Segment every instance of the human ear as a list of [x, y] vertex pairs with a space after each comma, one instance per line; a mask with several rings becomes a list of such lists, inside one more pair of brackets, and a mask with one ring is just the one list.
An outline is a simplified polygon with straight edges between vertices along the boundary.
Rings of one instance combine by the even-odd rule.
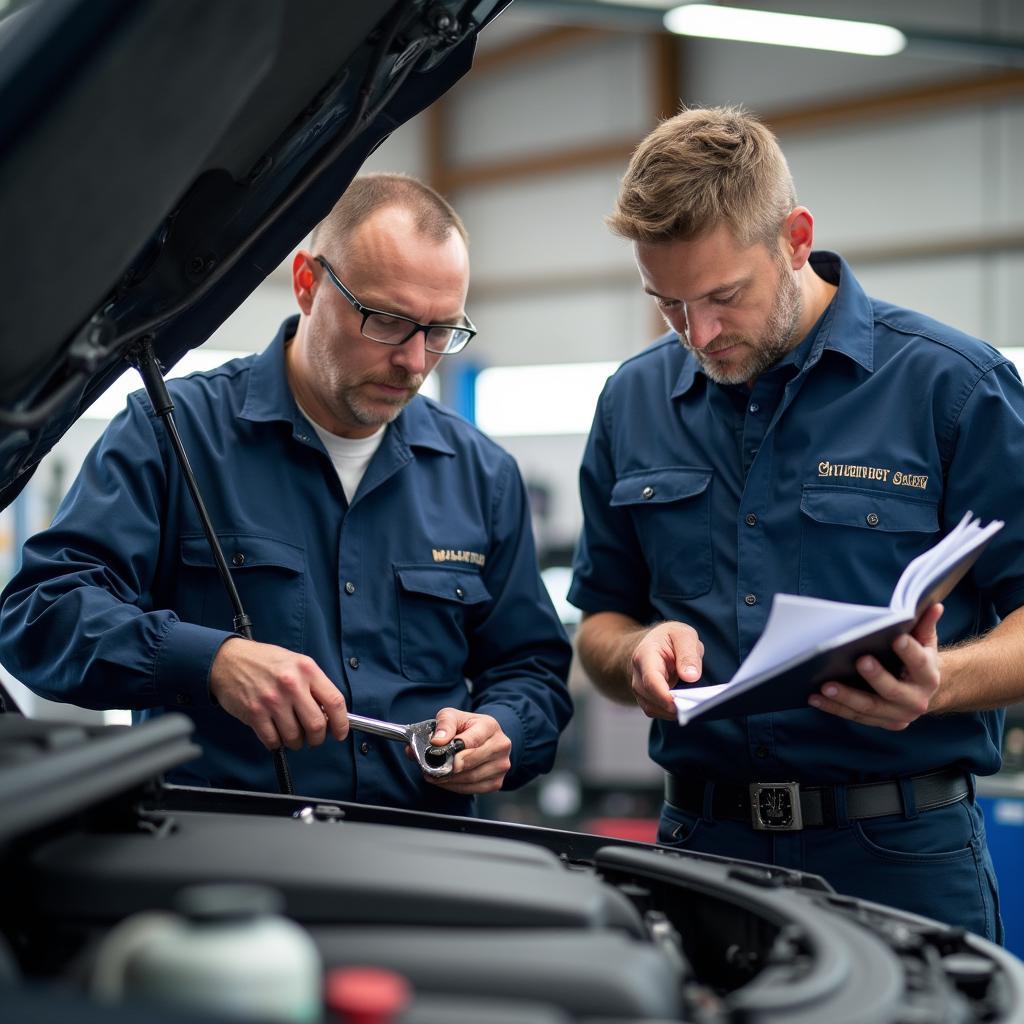
[[782, 239], [790, 259], [791, 266], [794, 270], [798, 270], [805, 264], [811, 253], [813, 246], [813, 217], [809, 210], [805, 207], [798, 206], [791, 211], [784, 220], [781, 232]]
[[308, 315], [312, 307], [313, 293], [315, 278], [312, 268], [313, 256], [304, 250], [300, 250], [295, 255], [292, 265], [292, 277], [293, 293], [302, 313]]

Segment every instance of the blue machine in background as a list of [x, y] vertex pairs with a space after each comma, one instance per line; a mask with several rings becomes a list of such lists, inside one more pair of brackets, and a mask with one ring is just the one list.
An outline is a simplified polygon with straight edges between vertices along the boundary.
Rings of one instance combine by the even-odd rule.
[[1019, 709], [1008, 709], [1003, 745], [1003, 770], [996, 776], [977, 779], [978, 800], [984, 812], [989, 845], [999, 883], [1001, 910], [1004, 923], [1006, 948], [1019, 957], [1024, 956], [1024, 875], [1021, 870], [1024, 860], [1024, 716]]

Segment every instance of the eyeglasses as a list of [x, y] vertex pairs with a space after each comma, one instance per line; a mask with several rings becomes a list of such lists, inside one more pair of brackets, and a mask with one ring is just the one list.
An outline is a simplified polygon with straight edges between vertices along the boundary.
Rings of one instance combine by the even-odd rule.
[[364, 337], [385, 345], [396, 346], [404, 344], [420, 331], [424, 332], [426, 350], [436, 354], [454, 354], [462, 350], [478, 332], [467, 317], [465, 325], [429, 324], [420, 324], [410, 318], [364, 306], [340, 280], [324, 257], [316, 256], [317, 260], [326, 271], [331, 281], [346, 299], [362, 316], [361, 332]]

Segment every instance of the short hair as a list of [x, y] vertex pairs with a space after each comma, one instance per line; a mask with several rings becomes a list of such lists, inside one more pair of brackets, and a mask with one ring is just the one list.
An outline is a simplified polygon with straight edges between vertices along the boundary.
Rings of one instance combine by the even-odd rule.
[[454, 230], [468, 245], [468, 234], [461, 219], [449, 203], [434, 189], [412, 176], [395, 173], [370, 173], [354, 179], [326, 217], [313, 229], [310, 245], [314, 252], [326, 250], [339, 254], [354, 231], [375, 212], [389, 206], [396, 206], [410, 211], [415, 219], [415, 229], [423, 235], [442, 244]]
[[662, 121], [636, 148], [624, 177], [613, 213], [605, 219], [612, 232], [630, 240], [649, 243], [697, 239], [721, 224], [726, 224], [742, 246], [761, 242], [773, 247], [785, 217], [796, 206], [796, 194], [789, 168], [775, 136], [755, 117], [738, 107], [690, 108]]

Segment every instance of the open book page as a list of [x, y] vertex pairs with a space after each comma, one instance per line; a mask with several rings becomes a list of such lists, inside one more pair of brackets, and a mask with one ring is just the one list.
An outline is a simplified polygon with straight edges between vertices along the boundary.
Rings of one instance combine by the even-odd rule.
[[[1004, 525], [1002, 521], [994, 520], [984, 527], [968, 512], [954, 529], [935, 545], [910, 562], [900, 577], [893, 592], [890, 607], [899, 614], [916, 617], [921, 600], [933, 584], [945, 577], [958, 562], [964, 560], [965, 556], [983, 544]], [[949, 590], [959, 579], [962, 573], [950, 579]], [[942, 595], [934, 599], [941, 600]]]
[[728, 685], [735, 685], [789, 661], [794, 657], [888, 614], [888, 609], [873, 606], [857, 605], [797, 595], [775, 594], [764, 631]]
[[1003, 523], [996, 520], [982, 528], [969, 512], [957, 527], [931, 549], [912, 561], [901, 575], [889, 606], [857, 605], [796, 595], [776, 594], [763, 633], [729, 683], [713, 686], [682, 686], [672, 691], [680, 725], [700, 716], [711, 718], [771, 712], [806, 706], [806, 696], [827, 680], [833, 679], [868, 688], [855, 669], [856, 658], [870, 652], [885, 664], [895, 659], [890, 645], [898, 634], [911, 628], [926, 604], [944, 599], [970, 568]]
[[671, 695], [676, 705], [678, 722], [685, 725], [688, 720], [688, 713], [699, 707], [711, 698], [716, 696], [729, 688], [730, 684], [726, 683], [709, 686], [685, 686], [679, 689], [672, 689]]

